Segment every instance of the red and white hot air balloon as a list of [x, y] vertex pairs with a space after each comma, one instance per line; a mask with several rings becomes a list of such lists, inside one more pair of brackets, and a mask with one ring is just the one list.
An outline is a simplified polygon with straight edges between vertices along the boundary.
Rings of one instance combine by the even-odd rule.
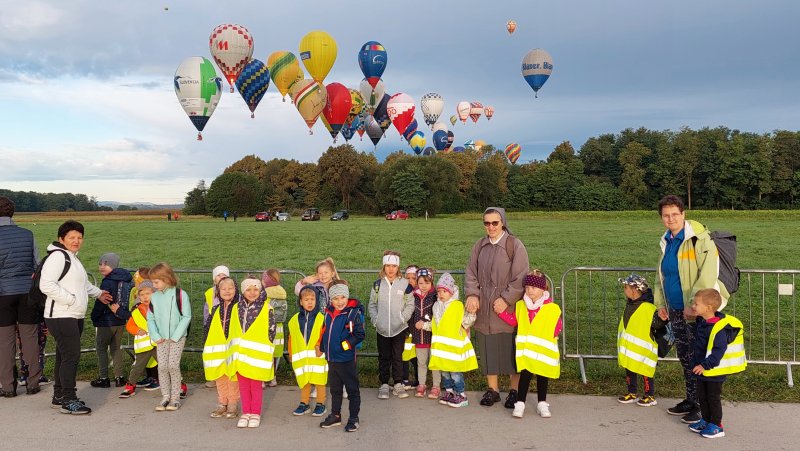
[[456, 110], [458, 118], [465, 124], [467, 118], [468, 118], [470, 113], [471, 107], [470, 103], [466, 101], [462, 101], [457, 104]]
[[412, 97], [404, 93], [398, 93], [391, 96], [388, 101], [386, 110], [389, 117], [401, 136], [414, 118], [415, 108], [415, 103]]
[[483, 113], [483, 105], [479, 102], [470, 102], [470, 109], [469, 116], [472, 120], [476, 124], [480, 117]]
[[492, 117], [494, 113], [494, 108], [491, 106], [486, 106], [484, 109], [484, 115], [486, 116], [487, 120], [490, 120]]
[[253, 53], [253, 38], [249, 31], [244, 26], [236, 24], [222, 24], [214, 28], [209, 39], [209, 43], [210, 51], [214, 60], [231, 86], [230, 92], [234, 92], [234, 84], [245, 65], [250, 61]]
[[515, 21], [513, 20], [509, 20], [506, 25], [507, 30], [509, 34], [513, 34], [516, 29], [517, 25]]

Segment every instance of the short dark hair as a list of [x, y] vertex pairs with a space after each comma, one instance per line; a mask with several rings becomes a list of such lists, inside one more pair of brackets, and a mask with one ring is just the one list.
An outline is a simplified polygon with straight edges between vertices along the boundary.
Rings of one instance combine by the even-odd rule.
[[678, 196], [674, 195], [667, 195], [661, 199], [658, 205], [659, 207], [659, 214], [661, 214], [663, 207], [668, 206], [674, 206], [678, 208], [680, 212], [683, 212], [685, 208], [685, 204], [682, 198]]
[[0, 196], [0, 217], [13, 217], [15, 210], [15, 205], [13, 201], [9, 198]]
[[78, 232], [82, 235], [84, 235], [84, 227], [81, 223], [74, 220], [68, 220], [61, 225], [58, 229], [58, 238], [64, 238], [69, 232], [74, 231]]

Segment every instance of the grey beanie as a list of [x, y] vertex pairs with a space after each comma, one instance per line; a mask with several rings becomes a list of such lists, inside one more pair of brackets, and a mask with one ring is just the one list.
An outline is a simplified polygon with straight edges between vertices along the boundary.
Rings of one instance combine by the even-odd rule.
[[147, 280], [143, 280], [138, 286], [137, 288], [140, 292], [143, 289], [149, 289], [155, 292], [156, 291], [154, 285], [151, 280], [145, 279]]
[[119, 268], [120, 259], [119, 255], [115, 253], [110, 253], [110, 252], [102, 255], [99, 260], [100, 265], [104, 264], [108, 266], [113, 269]]
[[331, 286], [329, 290], [329, 295], [331, 299], [339, 296], [343, 296], [349, 299], [349, 289], [347, 285], [340, 283]]

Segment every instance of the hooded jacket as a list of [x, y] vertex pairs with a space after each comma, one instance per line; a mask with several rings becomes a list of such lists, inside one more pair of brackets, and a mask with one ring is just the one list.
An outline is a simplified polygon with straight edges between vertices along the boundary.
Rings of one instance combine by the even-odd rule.
[[[354, 360], [356, 356], [356, 346], [363, 341], [365, 334], [364, 324], [362, 319], [364, 315], [364, 306], [356, 299], [349, 299], [344, 309], [338, 311], [330, 304], [326, 309], [324, 315], [325, 323], [323, 327], [320, 349], [324, 353], [328, 362], [348, 362]], [[343, 344], [347, 342], [347, 350]]]
[[414, 307], [412, 288], [406, 279], [398, 277], [390, 284], [386, 278], [376, 280], [370, 293], [369, 307], [369, 316], [375, 327], [378, 334], [384, 337], [394, 337], [408, 329], [408, 322], [413, 313]]
[[504, 208], [490, 207], [486, 211], [495, 210], [499, 213], [504, 225], [504, 234], [496, 244], [492, 244], [488, 236], [481, 237], [473, 246], [465, 274], [465, 285], [466, 299], [476, 295], [479, 299], [479, 308], [474, 328], [485, 335], [500, 333], [513, 333], [514, 328], [503, 321], [493, 310], [493, 302], [500, 297], [507, 303], [506, 311], [513, 312], [515, 304], [524, 294], [524, 279], [529, 269], [528, 253], [521, 240], [512, 235], [508, 225]]
[[132, 280], [130, 272], [122, 268], [114, 268], [101, 282], [100, 289], [107, 291], [114, 297], [112, 302], [120, 306], [115, 314], [111, 309], [109, 304], [104, 304], [98, 300], [95, 301], [91, 314], [91, 319], [95, 327], [103, 327], [120, 326], [124, 325], [130, 317], [129, 302], [129, 296], [124, 291], [120, 293], [120, 283], [125, 284], [130, 284]]
[[433, 287], [426, 293], [422, 293], [419, 289], [413, 290], [414, 300], [414, 310], [412, 316], [408, 322], [412, 337], [412, 342], [419, 347], [429, 347], [431, 343], [432, 334], [428, 329], [416, 330], [416, 324], [418, 321], [429, 322], [433, 317], [433, 307], [437, 300], [437, 292]]
[[302, 331], [305, 341], [308, 342], [309, 336], [313, 329], [317, 315], [320, 311], [320, 306], [321, 294], [315, 285], [306, 285], [301, 289], [301, 293], [305, 289], [311, 290], [314, 293], [316, 302], [311, 311], [306, 311], [300, 304], [300, 298], [298, 295], [298, 314], [297, 312], [299, 328]]
[[[693, 353], [692, 366], [701, 365], [704, 369], [709, 370], [718, 366], [728, 346], [737, 336], [739, 329], [733, 327], [729, 324], [716, 334], [711, 353], [706, 357], [707, 348], [711, 333], [715, 324], [726, 316], [724, 313], [718, 311], [713, 318], [705, 320], [701, 317], [697, 317], [694, 331], [695, 337], [693, 349]], [[708, 377], [710, 376], [697, 375], [698, 379], [716, 382], [722, 382], [726, 380], [726, 375]]]
[[64, 318], [85, 319], [89, 296], [96, 298], [102, 294], [102, 290], [90, 283], [85, 269], [75, 254], [68, 250], [60, 242], [54, 242], [47, 247], [48, 251], [54, 251], [60, 249], [68, 253], [71, 261], [70, 268], [62, 280], [58, 281], [65, 264], [65, 255], [61, 252], [54, 252], [47, 259], [41, 270], [40, 289], [46, 297], [44, 318]]

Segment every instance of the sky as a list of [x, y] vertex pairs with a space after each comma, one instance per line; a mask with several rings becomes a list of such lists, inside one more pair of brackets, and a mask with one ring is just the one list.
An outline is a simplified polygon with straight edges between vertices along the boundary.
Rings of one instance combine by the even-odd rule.
[[[511, 142], [522, 145], [521, 162], [546, 158], [556, 145], [568, 139], [577, 150], [590, 137], [641, 127], [659, 130], [724, 126], [758, 133], [797, 129], [800, 122], [800, 27], [800, 1], [693, 0], [504, 1], [454, 0], [388, 2], [338, 1], [208, 1], [0, 0], [0, 188], [26, 191], [83, 193], [102, 201], [180, 203], [201, 178], [208, 184], [226, 167], [246, 155], [314, 162], [333, 142], [319, 120], [312, 136], [291, 102], [283, 102], [272, 84], [253, 118], [239, 94], [224, 91], [218, 107], [205, 128], [203, 142], [177, 101], [172, 80], [179, 63], [192, 55], [211, 58], [207, 42], [212, 29], [223, 22], [246, 25], [254, 37], [254, 57], [264, 61], [276, 49], [297, 52], [300, 39], [311, 30], [325, 30], [337, 41], [338, 57], [325, 82], [338, 82], [356, 89], [362, 77], [357, 61], [358, 48], [369, 40], [379, 41], [389, 52], [383, 79], [388, 93], [405, 92], [417, 101], [416, 120], [425, 127], [418, 101], [428, 91], [445, 97], [445, 122], [459, 101], [479, 101], [496, 109], [493, 119], [452, 126], [456, 144], [481, 139], [501, 149]], [[545, 48], [553, 57], [554, 71], [536, 98], [520, 73], [522, 57], [533, 48]], [[375, 149], [367, 137], [350, 141], [358, 151], [373, 152], [379, 160], [397, 149], [413, 153], [392, 126]], [[519, 25], [512, 36], [504, 28], [510, 18]]]

